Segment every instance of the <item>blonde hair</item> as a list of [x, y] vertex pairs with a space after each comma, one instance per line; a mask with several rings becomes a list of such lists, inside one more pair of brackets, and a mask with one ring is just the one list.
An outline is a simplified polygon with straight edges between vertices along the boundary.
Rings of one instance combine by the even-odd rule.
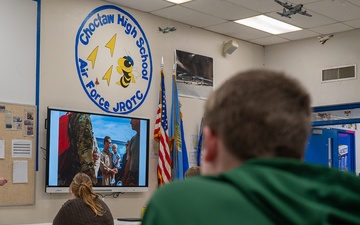
[[81, 199], [85, 203], [89, 206], [96, 215], [97, 216], [103, 216], [105, 212], [102, 207], [100, 203], [98, 201], [99, 198], [97, 194], [93, 191], [92, 186], [92, 182], [89, 176], [84, 173], [77, 173], [74, 177], [72, 182], [70, 186], [70, 189], [75, 196]]
[[200, 173], [200, 167], [198, 166], [194, 166], [190, 168], [185, 172], [185, 178], [191, 177], [192, 176], [199, 175]]

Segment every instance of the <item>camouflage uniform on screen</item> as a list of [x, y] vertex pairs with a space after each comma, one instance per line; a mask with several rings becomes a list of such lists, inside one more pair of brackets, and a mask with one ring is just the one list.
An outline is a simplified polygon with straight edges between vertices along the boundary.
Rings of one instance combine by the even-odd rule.
[[94, 185], [97, 181], [95, 173], [93, 154], [94, 145], [93, 140], [94, 139], [93, 134], [91, 119], [89, 114], [75, 113], [71, 113], [69, 116], [68, 134], [70, 139], [70, 147], [61, 159], [60, 157], [58, 161], [63, 161], [64, 166], [59, 171], [59, 184], [68, 186], [72, 182], [72, 178], [79, 172], [83, 172], [90, 176]]

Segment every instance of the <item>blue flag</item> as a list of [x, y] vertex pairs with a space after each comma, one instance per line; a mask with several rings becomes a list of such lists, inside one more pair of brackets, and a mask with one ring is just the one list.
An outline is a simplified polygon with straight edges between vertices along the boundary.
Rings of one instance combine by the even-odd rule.
[[184, 132], [182, 118], [178, 96], [178, 92], [176, 82], [176, 78], [174, 74], [172, 77], [172, 99], [171, 118], [169, 136], [171, 139], [172, 150], [173, 174], [173, 180], [180, 180], [184, 179], [184, 175], [189, 167], [188, 158], [185, 140], [184, 136]]

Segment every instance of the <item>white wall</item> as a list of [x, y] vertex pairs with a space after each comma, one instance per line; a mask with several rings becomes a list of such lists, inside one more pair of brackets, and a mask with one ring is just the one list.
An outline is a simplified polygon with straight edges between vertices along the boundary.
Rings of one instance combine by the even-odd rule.
[[[84, 19], [92, 10], [101, 5], [110, 3], [94, 0], [43, 0], [41, 12], [41, 60], [40, 73], [41, 79], [40, 83], [39, 144], [39, 169], [36, 173], [36, 202], [35, 206], [11, 207], [1, 207], [0, 212], [0, 224], [15, 224], [51, 222], [62, 204], [69, 198], [69, 194], [48, 194], [44, 193], [45, 183], [45, 157], [44, 150], [46, 146], [44, 123], [47, 106], [52, 106], [96, 112], [102, 112], [87, 97], [80, 84], [75, 65], [75, 49], [74, 44], [77, 30]], [[157, 31], [158, 27], [168, 23], [168, 20], [158, 17], [145, 14], [122, 7], [136, 19], [144, 30], [151, 48], [153, 60], [153, 80], [146, 100], [132, 115], [150, 118], [152, 126], [150, 127], [151, 131], [155, 122], [155, 114], [158, 101], [158, 94], [160, 83], [160, 68], [161, 56], [165, 61], [166, 88], [169, 105], [171, 101], [171, 77], [174, 49], [178, 49], [212, 57], [214, 61], [214, 86], [216, 87], [230, 76], [241, 70], [257, 67], [263, 67], [264, 61], [264, 52], [263, 47], [238, 40], [239, 48], [231, 55], [224, 57], [222, 53], [222, 46], [224, 41], [231, 39], [224, 36], [188, 26], [178, 23], [171, 23], [177, 27], [177, 31], [169, 34], [163, 34]], [[106, 197], [105, 200], [111, 209], [114, 217], [139, 217], [141, 210], [157, 186], [156, 173], [157, 159], [153, 157], [150, 161], [150, 191], [146, 193], [127, 193], [116, 198]], [[191, 134], [197, 134], [202, 114], [203, 100], [180, 98], [184, 120], [186, 138], [190, 139]], [[189, 140], [187, 143], [188, 149], [192, 146]], [[150, 145], [150, 152], [154, 145]]]
[[360, 79], [321, 83], [321, 69], [357, 64], [356, 72], [359, 76], [360, 42], [359, 43], [360, 33], [360, 29], [348, 32], [338, 33], [323, 45], [319, 43], [316, 37], [303, 40], [295, 41], [282, 44], [265, 47], [265, 67], [283, 71], [301, 80], [311, 93], [313, 106], [331, 105], [336, 104], [358, 102], [360, 101], [359, 89], [360, 85]]
[[35, 105], [36, 63], [36, 11], [37, 3], [31, 0], [2, 0], [0, 3], [0, 26], [2, 30], [0, 36], [0, 76], [2, 80], [0, 83], [0, 101], [3, 102]]

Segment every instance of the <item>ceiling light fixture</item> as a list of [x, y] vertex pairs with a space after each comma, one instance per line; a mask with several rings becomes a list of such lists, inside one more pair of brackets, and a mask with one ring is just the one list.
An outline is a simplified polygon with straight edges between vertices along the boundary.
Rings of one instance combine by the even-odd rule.
[[234, 21], [234, 22], [247, 26], [263, 31], [273, 34], [279, 34], [302, 30], [301, 28], [294, 26], [278, 20], [269, 17], [264, 15], [261, 15], [253, 17], [239, 20]]
[[176, 4], [180, 4], [191, 1], [193, 0], [168, 0], [166, 1], [171, 2]]

